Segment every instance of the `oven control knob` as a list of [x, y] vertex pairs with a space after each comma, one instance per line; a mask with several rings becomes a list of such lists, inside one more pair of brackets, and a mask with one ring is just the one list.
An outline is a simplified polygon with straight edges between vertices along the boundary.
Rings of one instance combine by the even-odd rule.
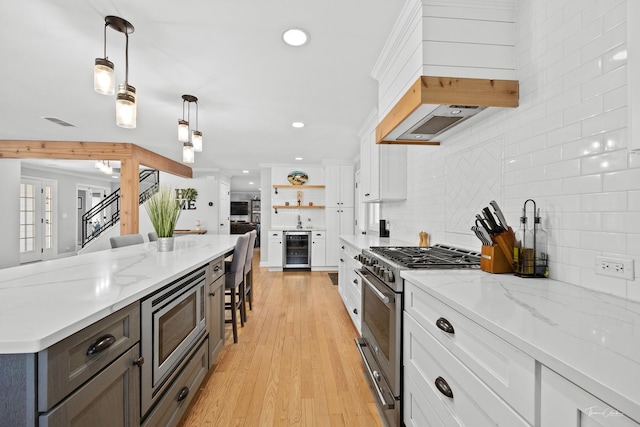
[[380, 267], [378, 272], [378, 276], [382, 278], [383, 278], [387, 270], [385, 267]]
[[387, 270], [384, 274], [384, 277], [385, 281], [392, 283], [395, 279], [393, 272], [391, 270]]
[[380, 271], [381, 269], [379, 265], [374, 265], [373, 268], [375, 274], [378, 275], [380, 274]]

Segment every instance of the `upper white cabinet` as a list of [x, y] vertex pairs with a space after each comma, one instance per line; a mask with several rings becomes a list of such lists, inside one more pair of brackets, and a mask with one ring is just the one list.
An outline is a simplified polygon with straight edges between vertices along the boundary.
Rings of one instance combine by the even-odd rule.
[[375, 130], [371, 130], [361, 141], [361, 183], [359, 189], [360, 200], [364, 202], [394, 201], [406, 199], [407, 189], [407, 174], [406, 170], [407, 154], [407, 147], [403, 145], [380, 145], [375, 143]]
[[327, 207], [354, 207], [354, 165], [327, 165], [325, 168], [325, 177], [326, 189], [325, 198]]
[[640, 19], [640, 2], [629, 0], [627, 2], [627, 63], [628, 107], [628, 128], [629, 150], [633, 151], [640, 155], [640, 79], [638, 72], [640, 69], [640, 26], [637, 25]]

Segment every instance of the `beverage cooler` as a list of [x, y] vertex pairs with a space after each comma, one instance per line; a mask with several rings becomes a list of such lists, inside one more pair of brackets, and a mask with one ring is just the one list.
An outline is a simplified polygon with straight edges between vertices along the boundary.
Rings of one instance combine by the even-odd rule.
[[283, 269], [305, 269], [309, 270], [311, 267], [311, 231], [285, 231], [284, 234], [283, 257]]

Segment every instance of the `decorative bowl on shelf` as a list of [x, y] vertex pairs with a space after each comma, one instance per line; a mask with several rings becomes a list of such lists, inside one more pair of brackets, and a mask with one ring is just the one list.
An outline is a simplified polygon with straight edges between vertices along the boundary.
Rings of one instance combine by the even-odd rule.
[[289, 173], [287, 178], [289, 182], [293, 185], [303, 185], [309, 178], [306, 172], [300, 171], [293, 171]]

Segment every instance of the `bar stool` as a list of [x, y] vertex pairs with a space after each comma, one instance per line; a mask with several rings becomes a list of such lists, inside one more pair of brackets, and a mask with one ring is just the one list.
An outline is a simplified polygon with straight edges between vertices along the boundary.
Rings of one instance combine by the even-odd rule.
[[234, 343], [238, 343], [237, 330], [237, 311], [240, 310], [240, 317], [241, 325], [244, 326], [244, 319], [242, 313], [242, 308], [244, 305], [244, 266], [246, 258], [248, 245], [250, 239], [249, 234], [244, 234], [239, 236], [234, 249], [232, 261], [228, 264], [228, 269], [225, 269], [225, 295], [229, 297], [229, 302], [225, 302], [225, 310], [231, 310], [231, 320], [225, 320], [225, 323], [232, 323]]
[[126, 235], [111, 237], [110, 242], [112, 248], [117, 248], [132, 245], [144, 243], [143, 235], [139, 234], [133, 234], [131, 235]]
[[[249, 309], [252, 310], [253, 291], [252, 290], [252, 263], [253, 253], [257, 236], [257, 230], [253, 230], [248, 233], [250, 238], [247, 251], [247, 255], [244, 267], [244, 296], [245, 302], [248, 301], [249, 305]], [[243, 303], [243, 313], [244, 321], [247, 322], [246, 311], [246, 304]]]
[[157, 236], [156, 232], [149, 232], [148, 234], [148, 238], [150, 242], [155, 241], [157, 241]]

